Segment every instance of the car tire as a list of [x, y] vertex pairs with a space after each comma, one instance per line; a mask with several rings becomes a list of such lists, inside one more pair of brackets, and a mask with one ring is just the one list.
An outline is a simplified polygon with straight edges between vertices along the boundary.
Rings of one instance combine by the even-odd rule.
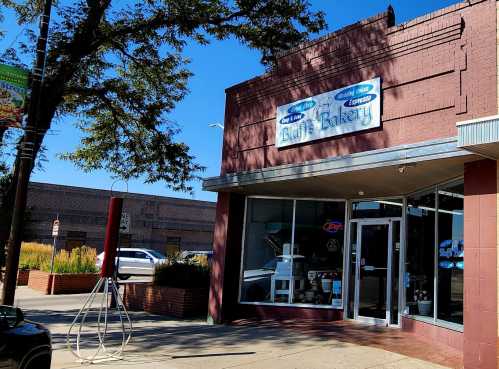
[[120, 274], [119, 273], [118, 278], [122, 280], [126, 280], [130, 278], [132, 276], [130, 275], [124, 274]]
[[44, 351], [40, 351], [24, 360], [20, 367], [20, 369], [50, 369], [51, 365], [51, 356], [50, 352]]

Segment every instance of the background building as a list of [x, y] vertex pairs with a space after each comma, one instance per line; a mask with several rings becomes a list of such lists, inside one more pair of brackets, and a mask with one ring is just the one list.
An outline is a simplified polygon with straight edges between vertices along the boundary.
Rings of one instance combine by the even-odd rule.
[[[128, 216], [129, 230], [121, 235], [121, 246], [153, 248], [164, 253], [179, 250], [211, 250], [215, 210], [215, 204], [211, 202], [164, 197], [131, 193], [113, 192], [114, 196], [124, 197], [123, 213]], [[28, 203], [29, 219], [25, 232], [27, 240], [48, 243], [52, 242], [51, 230], [53, 220], [59, 217], [61, 226], [59, 247], [69, 249], [85, 244], [102, 250], [107, 216], [108, 201], [111, 195], [111, 191], [86, 188], [39, 183], [30, 183]]]

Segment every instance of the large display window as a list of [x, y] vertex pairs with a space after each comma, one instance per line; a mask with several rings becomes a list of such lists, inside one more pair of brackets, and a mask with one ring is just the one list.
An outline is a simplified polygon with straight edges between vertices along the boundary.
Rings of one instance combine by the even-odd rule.
[[276, 272], [276, 268], [283, 262], [289, 262], [290, 260], [282, 257], [284, 247], [291, 244], [294, 200], [262, 199], [251, 199], [247, 202], [244, 252], [242, 261], [243, 267], [243, 272], [241, 288], [241, 301], [252, 302], [272, 302], [271, 285], [271, 281]]
[[443, 320], [459, 324], [463, 324], [463, 285], [464, 263], [464, 186], [462, 182], [458, 184], [440, 188], [438, 192], [438, 257], [437, 318]]
[[345, 234], [345, 201], [294, 200], [259, 198], [248, 198], [247, 203], [240, 301], [244, 302], [299, 305], [310, 305], [323, 307], [342, 308], [343, 251]]
[[462, 180], [449, 184], [437, 186], [433, 189], [407, 198], [407, 243], [405, 273], [404, 279], [406, 299], [405, 314], [444, 324], [463, 325], [463, 288], [464, 254], [464, 185]]
[[407, 242], [406, 261], [404, 282], [406, 289], [406, 313], [411, 315], [429, 317], [433, 318], [434, 314], [433, 299], [434, 295], [435, 225], [435, 193], [433, 192], [420, 194], [408, 197], [407, 202]]
[[294, 271], [304, 279], [299, 288], [293, 291], [293, 303], [310, 303], [318, 305], [333, 305], [338, 307], [342, 306], [343, 248], [345, 224], [345, 202], [313, 201], [303, 201], [297, 200], [296, 205], [294, 247], [294, 252], [298, 254], [294, 258], [295, 266], [303, 264]]

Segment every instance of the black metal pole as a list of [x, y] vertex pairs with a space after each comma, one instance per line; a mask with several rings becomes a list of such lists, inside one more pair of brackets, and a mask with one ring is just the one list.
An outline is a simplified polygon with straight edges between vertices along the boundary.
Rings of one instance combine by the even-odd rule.
[[40, 98], [45, 62], [47, 42], [51, 10], [52, 4], [52, 0], [45, 0], [43, 12], [40, 21], [40, 34], [37, 42], [36, 59], [32, 74], [31, 93], [30, 102], [26, 126], [23, 140], [19, 149], [21, 151], [19, 173], [9, 239], [8, 244], [6, 267], [6, 272], [2, 294], [2, 304], [12, 305], [14, 300], [20, 252], [23, 224], [26, 205], [29, 180], [35, 158], [35, 147], [38, 139], [37, 134], [40, 103]]

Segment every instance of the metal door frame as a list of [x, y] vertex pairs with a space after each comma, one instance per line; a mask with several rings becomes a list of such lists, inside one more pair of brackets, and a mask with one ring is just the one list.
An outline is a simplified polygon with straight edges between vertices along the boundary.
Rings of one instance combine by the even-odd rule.
[[[397, 217], [395, 218], [378, 218], [356, 219], [350, 222], [357, 222], [357, 240], [355, 280], [354, 301], [354, 319], [363, 322], [376, 325], [389, 326], [391, 321], [392, 270], [393, 248], [393, 222], [399, 221], [402, 226], [402, 217]], [[367, 317], [359, 315], [360, 280], [360, 263], [362, 256], [362, 227], [370, 225], [388, 225], [387, 264], [386, 298], [386, 314], [385, 319]]]

